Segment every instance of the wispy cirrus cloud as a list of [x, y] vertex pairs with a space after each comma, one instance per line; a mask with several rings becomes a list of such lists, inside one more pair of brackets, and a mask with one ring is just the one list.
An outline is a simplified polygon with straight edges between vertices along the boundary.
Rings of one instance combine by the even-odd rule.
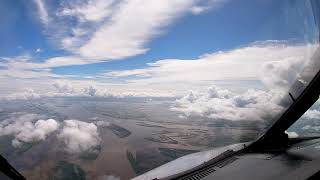
[[38, 11], [39, 17], [41, 21], [44, 25], [48, 25], [49, 21], [49, 17], [48, 12], [46, 8], [45, 0], [34, 0], [35, 3], [37, 7]]
[[[56, 57], [47, 59], [44, 63], [48, 66], [64, 66], [88, 64], [106, 61], [122, 59], [146, 53], [150, 49], [146, 46], [148, 42], [164, 33], [171, 24], [181, 17], [189, 13], [194, 9], [199, 9], [198, 5], [208, 10], [212, 7], [222, 4], [222, 0], [217, 1], [201, 0], [174, 0], [152, 1], [145, 0], [119, 1], [109, 0], [105, 1], [101, 0], [77, 1], [63, 1], [57, 9], [50, 8], [50, 13], [46, 8], [45, 0], [36, 0], [37, 5], [41, 21], [48, 25], [47, 31], [47, 35], [57, 43], [59, 47], [69, 52], [71, 56], [65, 57]], [[71, 19], [73, 23], [70, 23]]]
[[229, 0], [209, 0], [207, 1], [203, 1], [198, 4], [197, 4], [193, 6], [192, 6], [190, 10], [192, 14], [197, 15], [204, 13], [213, 9], [218, 8], [222, 6], [224, 5], [222, 4], [224, 4]]
[[67, 2], [58, 10], [57, 15], [60, 16], [69, 16], [77, 18], [79, 21], [84, 22], [91, 21], [95, 22], [99, 22], [103, 21], [106, 17], [110, 16], [114, 9], [113, 5], [115, 4], [115, 0], [92, 0], [88, 1], [81, 1], [77, 2], [71, 1]]
[[102, 25], [84, 45], [80, 47], [79, 52], [82, 56], [100, 59], [119, 59], [145, 53], [148, 49], [144, 47], [145, 44], [165, 30], [163, 29], [170, 24], [188, 10], [195, 2], [191, 0], [178, 0], [150, 1], [134, 0], [132, 1], [124, 1], [119, 4], [118, 10], [114, 13], [110, 19], [110, 21]]

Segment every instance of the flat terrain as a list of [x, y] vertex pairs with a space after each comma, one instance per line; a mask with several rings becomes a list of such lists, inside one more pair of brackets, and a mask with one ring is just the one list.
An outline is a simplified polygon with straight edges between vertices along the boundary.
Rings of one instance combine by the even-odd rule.
[[69, 97], [67, 98], [51, 98], [23, 101], [0, 103], [0, 122], [9, 118], [15, 113], [28, 114], [36, 114], [44, 119], [51, 118], [61, 121], [69, 119], [75, 119], [87, 122], [103, 121], [110, 125], [98, 127], [99, 136], [101, 140], [100, 146], [95, 147], [94, 153], [87, 152], [78, 154], [65, 152], [54, 134], [50, 136], [45, 140], [35, 143], [27, 144], [17, 149], [11, 145], [12, 136], [0, 136], [0, 152], [29, 179], [65, 179], [69, 177], [76, 179], [97, 179], [110, 175], [124, 179], [131, 178], [184, 155], [214, 147], [250, 140], [258, 133], [256, 127], [230, 122], [221, 123], [195, 117], [184, 119], [179, 118], [179, 113], [169, 110], [173, 101], [169, 99], [162, 99], [150, 101], [145, 99], [106, 99]]

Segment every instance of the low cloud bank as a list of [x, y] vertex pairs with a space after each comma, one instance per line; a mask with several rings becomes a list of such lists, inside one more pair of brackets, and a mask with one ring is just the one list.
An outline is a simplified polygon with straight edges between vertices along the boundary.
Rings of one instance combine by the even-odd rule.
[[[290, 87], [298, 77], [304, 66], [309, 61], [306, 61], [308, 54], [304, 54], [302, 49], [297, 48], [300, 46], [290, 47], [284, 44], [282, 45], [275, 42], [276, 46], [263, 44], [250, 47], [249, 49], [254, 47], [260, 50], [262, 49], [265, 51], [271, 47], [273, 53], [266, 55], [268, 60], [263, 61], [260, 65], [260, 74], [259, 78], [265, 88], [263, 90], [249, 89], [245, 92], [236, 94], [220, 87], [214, 85], [208, 88], [207, 92], [197, 92], [191, 91], [180, 99], [176, 100], [176, 104], [172, 108], [172, 110], [178, 111], [184, 114], [184, 116], [189, 116], [193, 115], [205, 117], [217, 120], [221, 119], [234, 121], [239, 120], [256, 120], [254, 121], [270, 120], [279, 114], [284, 108], [281, 104], [281, 100], [288, 91]], [[259, 61], [259, 57], [247, 55], [247, 57], [252, 58], [252, 62]], [[309, 116], [316, 116], [317, 112], [310, 111], [306, 114]], [[291, 56], [294, 48], [300, 51], [296, 51], [294, 56]], [[272, 49], [277, 46], [278, 48], [276, 49]], [[236, 71], [233, 73], [237, 74]]]
[[130, 97], [174, 97], [174, 94], [153, 90], [153, 92], [144, 91], [146, 88], [138, 89], [129, 89], [125, 87], [121, 88], [112, 87], [108, 87], [108, 85], [101, 84], [95, 85], [96, 83], [93, 82], [89, 83], [79, 82], [81, 83], [71, 83], [67, 81], [58, 81], [51, 84], [52, 88], [49, 90], [41, 92], [30, 89], [24, 89], [21, 91], [17, 92], [4, 96], [0, 96], [0, 100], [9, 100], [7, 101], [16, 100], [30, 100], [45, 97], [103, 97], [121, 98]]
[[318, 132], [320, 131], [320, 126], [317, 126], [307, 125], [303, 127], [302, 126], [302, 130], [310, 130]]
[[175, 105], [171, 109], [182, 113], [186, 116], [191, 116], [193, 115], [205, 117], [217, 120], [229, 120], [233, 121], [244, 120], [249, 120], [258, 121], [267, 120], [273, 117], [276, 113], [281, 111], [283, 109], [280, 105], [280, 101], [279, 100], [281, 95], [276, 92], [269, 92], [258, 90], [254, 90], [252, 89], [242, 94], [235, 94], [225, 89], [220, 88], [215, 86], [211, 86], [206, 92], [202, 93], [192, 91], [185, 96], [177, 100]]
[[309, 110], [304, 113], [304, 114], [300, 119], [300, 120], [308, 124], [306, 126], [305, 124], [302, 128], [302, 131], [310, 132], [314, 132], [319, 133], [320, 131], [320, 101], [318, 100]]
[[318, 109], [311, 109], [305, 112], [305, 114], [300, 118], [311, 119], [320, 120], [320, 108]]

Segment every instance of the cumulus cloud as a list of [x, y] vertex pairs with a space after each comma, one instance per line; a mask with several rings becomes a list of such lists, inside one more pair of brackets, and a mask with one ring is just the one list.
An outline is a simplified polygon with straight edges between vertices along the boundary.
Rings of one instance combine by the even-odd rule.
[[72, 153], [77, 153], [90, 151], [94, 148], [99, 145], [101, 140], [99, 136], [97, 126], [93, 123], [89, 123], [81, 121], [75, 120], [65, 120], [63, 123], [63, 127], [57, 137], [64, 143], [66, 151]]
[[87, 94], [91, 96], [95, 96], [97, 92], [97, 89], [95, 87], [91, 86], [90, 86], [86, 88], [85, 88], [84, 92]]
[[305, 61], [305, 60], [302, 55], [301, 57], [296, 56], [298, 57], [286, 57], [280, 61], [275, 61], [265, 62], [262, 67], [261, 79], [263, 83], [267, 85], [267, 87], [280, 87], [287, 88], [291, 86], [298, 76], [304, 67], [304, 65], [309, 61]]
[[104, 127], [109, 126], [109, 122], [103, 121], [96, 121], [92, 123], [76, 120], [65, 120], [61, 122], [51, 119], [44, 120], [38, 118], [43, 118], [43, 116], [32, 114], [14, 113], [10, 115], [10, 118], [0, 121], [0, 136], [8, 135], [13, 137], [12, 145], [17, 148], [21, 147], [23, 144], [37, 142], [46, 140], [48, 136], [55, 134], [54, 137], [58, 139], [64, 145], [63, 148], [66, 151], [70, 153], [78, 153], [92, 151], [100, 144], [101, 140], [98, 131], [98, 127]]
[[206, 117], [217, 120], [227, 120], [236, 121], [243, 120], [260, 121], [272, 119], [274, 114], [275, 115], [283, 109], [279, 104], [280, 102], [280, 95], [274, 92], [269, 92], [258, 90], [249, 90], [242, 94], [234, 94], [227, 90], [215, 86], [211, 86], [207, 91], [203, 93], [197, 92], [191, 92], [185, 96], [177, 100], [175, 105], [170, 109], [181, 112], [186, 116], [199, 116]]
[[[206, 92], [194, 92], [192, 91], [188, 94], [177, 100], [175, 106], [172, 107], [173, 110], [182, 112], [186, 116], [191, 116], [193, 115], [205, 117], [217, 120], [265, 120], [271, 120], [277, 116], [284, 109], [284, 105], [281, 100], [288, 91], [290, 87], [299, 76], [305, 66], [311, 58], [311, 54], [301, 46], [288, 46], [284, 44], [276, 42], [266, 42], [268, 43], [254, 44], [253, 46], [235, 50], [234, 52], [218, 54], [208, 55], [208, 57], [214, 57], [212, 60], [218, 61], [220, 56], [232, 58], [234, 56], [240, 58], [241, 63], [230, 62], [227, 66], [214, 70], [221, 64], [214, 64], [212, 76], [216, 75], [221, 76], [222, 74], [224, 80], [233, 75], [232, 79], [240, 78], [253, 77], [260, 80], [264, 86], [261, 90], [251, 89], [241, 92], [234, 93], [220, 87], [214, 86], [210, 87]], [[302, 118], [314, 119], [320, 117], [320, 111], [310, 109]], [[244, 52], [251, 52], [246, 56], [246, 60], [241, 58]], [[215, 74], [221, 70], [223, 71], [230, 70], [230, 73], [225, 73]], [[251, 70], [245, 68], [249, 68], [253, 63], [257, 63]], [[263, 55], [262, 51], [271, 53], [267, 55]], [[258, 51], [261, 51], [260, 57], [256, 56]], [[241, 65], [242, 61], [246, 63], [246, 67]], [[221, 63], [227, 63], [225, 58]], [[189, 73], [193, 76], [197, 73]], [[295, 53], [292, 57], [290, 52]], [[187, 70], [187, 67], [182, 68]], [[278, 49], [272, 49], [276, 47]]]
[[5, 124], [7, 125], [1, 124], [0, 127], [0, 134], [1, 136], [6, 135], [13, 135], [14, 137], [12, 144], [15, 147], [19, 147], [24, 143], [29, 143], [44, 140], [51, 134], [59, 128], [59, 124], [56, 120], [52, 119], [44, 120], [38, 120], [35, 122], [29, 121], [28, 119], [24, 119], [20, 117], [20, 121], [16, 119], [13, 123]]
[[65, 81], [58, 81], [53, 84], [53, 85], [56, 89], [58, 93], [69, 94], [75, 93], [73, 92], [75, 91], [71, 84]]

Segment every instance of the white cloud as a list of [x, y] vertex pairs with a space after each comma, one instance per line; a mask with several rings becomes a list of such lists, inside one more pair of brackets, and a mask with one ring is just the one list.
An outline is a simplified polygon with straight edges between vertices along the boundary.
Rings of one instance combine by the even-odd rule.
[[320, 126], [316, 126], [306, 125], [303, 127], [302, 126], [302, 130], [307, 130], [320, 131]]
[[64, 144], [65, 146], [65, 150], [71, 153], [77, 153], [89, 151], [93, 150], [93, 148], [99, 145], [101, 140], [99, 136], [97, 127], [95, 124], [91, 123], [84, 122], [76, 120], [65, 120], [63, 124], [63, 127], [61, 131], [57, 136]]
[[9, 135], [13, 136], [12, 145], [17, 148], [26, 143], [30, 143], [34, 142], [43, 141], [49, 136], [54, 133], [57, 135], [53, 137], [55, 137], [63, 143], [63, 149], [70, 153], [76, 153], [92, 151], [95, 147], [99, 145], [101, 140], [99, 136], [98, 129], [97, 127], [104, 127], [109, 126], [109, 122], [103, 121], [95, 121], [94, 123], [90, 123], [76, 120], [65, 120], [61, 123], [53, 119], [49, 119], [45, 120], [38, 118], [43, 118], [43, 116], [32, 114], [14, 113], [10, 114], [10, 118], [0, 121], [0, 136]]
[[0, 70], [0, 79], [1, 77], [18, 78], [47, 78], [62, 77], [62, 76], [54, 74], [53, 73], [41, 70], [40, 71], [34, 70], [36, 71], [32, 70], [16, 69], [10, 68], [8, 69]]
[[232, 93], [227, 90], [212, 86], [204, 93], [199, 93], [191, 92], [187, 95], [177, 100], [175, 105], [170, 109], [181, 112], [186, 116], [193, 116], [191, 115], [206, 117], [216, 120], [226, 120], [237, 121], [241, 120], [262, 121], [269, 120], [273, 118], [279, 112], [283, 110], [279, 103], [280, 99], [278, 94], [274, 93], [257, 90], [249, 90], [242, 94], [236, 94]]
[[[160, 60], [153, 63], [148, 63], [146, 68], [117, 71], [110, 71], [99, 75], [100, 81], [95, 78], [88, 80], [83, 79], [77, 80], [67, 79], [73, 75], [60, 76], [53, 73], [49, 68], [69, 64], [78, 63], [77, 57], [68, 57], [71, 59], [59, 58], [53, 58], [45, 63], [31, 63], [30, 57], [3, 58], [3, 65], [4, 69], [0, 69], [1, 86], [0, 95], [8, 97], [8, 93], [10, 93], [10, 98], [19, 97], [23, 97], [52, 96], [114, 96], [118, 97], [129, 96], [162, 96], [181, 96], [185, 95], [186, 90], [204, 91], [211, 84], [215, 84], [234, 92], [245, 92], [248, 88], [259, 89], [271, 89], [283, 91], [289, 88], [293, 81], [297, 77], [304, 65], [313, 54], [316, 45], [289, 44], [284, 42], [268, 41], [253, 44], [233, 50], [202, 55], [198, 58], [189, 60], [171, 59]], [[34, 89], [25, 91], [25, 87], [31, 87], [28, 89]], [[124, 81], [121, 83], [117, 83], [119, 79]], [[15, 84], [11, 83], [14, 77]], [[84, 64], [88, 62], [83, 61]]]
[[79, 50], [79, 52], [82, 56], [99, 59], [119, 59], [145, 53], [148, 49], [144, 47], [145, 43], [149, 42], [150, 39], [160, 34], [164, 29], [167, 26], [189, 9], [193, 5], [194, 1], [192, 0], [164, 0], [160, 1], [138, 0], [132, 0], [130, 1], [123, 1], [115, 13], [111, 17], [110, 21], [101, 26], [101, 28], [97, 30], [87, 43], [82, 46]]
[[16, 120], [8, 124], [1, 124], [0, 127], [0, 135], [13, 135], [14, 137], [12, 144], [14, 147], [18, 147], [25, 143], [35, 142], [39, 141], [44, 140], [52, 133], [58, 129], [59, 125], [59, 124], [56, 120], [52, 119], [44, 120], [38, 120], [34, 123], [29, 119], [24, 119], [24, 117], [20, 117], [20, 119]]
[[[0, 89], [0, 100], [27, 100], [44, 97], [55, 97], [78, 96], [84, 96], [107, 97], [121, 98], [124, 97], [171, 97], [175, 95], [167, 92], [159, 91], [154, 89], [150, 89], [143, 87], [129, 87], [124, 84], [120, 85], [109, 83], [98, 82], [90, 80], [53, 80], [44, 79], [42, 80], [26, 80], [16, 81], [15, 84], [16, 86], [5, 88]], [[0, 81], [0, 85], [11, 83], [6, 81]], [[34, 89], [29, 88], [25, 89], [22, 87], [31, 87], [29, 86], [36, 88]]]
[[320, 109], [319, 103], [319, 99], [315, 104], [300, 117], [299, 121], [304, 122], [306, 122], [303, 124], [308, 124], [300, 128], [304, 131], [301, 132], [308, 131], [314, 131], [318, 132], [320, 131], [320, 127], [318, 123], [320, 120], [320, 113], [319, 109]]
[[85, 88], [84, 92], [87, 94], [91, 96], [95, 96], [97, 92], [97, 89], [95, 87], [91, 86], [90, 86], [86, 88]]
[[[39, 10], [39, 14], [43, 23], [48, 25], [46, 34], [55, 42], [58, 42], [58, 46], [72, 53], [69, 57], [56, 57], [52, 59], [48, 59], [46, 63], [49, 66], [63, 66], [79, 64], [85, 64], [111, 60], [121, 59], [145, 53], [149, 49], [145, 46], [150, 41], [164, 32], [168, 26], [180, 17], [194, 11], [199, 8], [208, 10], [221, 4], [225, 0], [164, 0], [160, 1], [138, 0], [124, 0], [120, 1], [108, 0], [66, 1], [60, 2], [58, 8], [52, 7], [49, 9], [56, 12], [50, 12], [51, 17], [50, 19], [43, 0], [35, 0]], [[72, 18], [73, 22], [69, 23]], [[197, 6], [200, 2], [201, 6]]]
[[197, 15], [201, 14], [210, 10], [215, 9], [220, 7], [228, 1], [226, 0], [209, 0], [207, 1], [200, 1], [200, 3], [193, 6], [190, 10], [192, 14]]
[[74, 89], [70, 83], [66, 81], [58, 81], [53, 84], [53, 85], [56, 89], [58, 93], [67, 94], [73, 94], [75, 90]]
[[40, 98], [41, 96], [32, 89], [25, 89], [21, 92], [12, 93], [12, 94], [6, 96], [5, 99], [8, 100], [17, 100], [15, 99], [26, 100]]
[[[65, 29], [61, 31], [62, 35], [58, 35], [57, 39], [60, 39], [61, 47], [66, 50], [73, 52], [77, 52], [80, 46], [87, 42], [95, 31], [100, 28], [100, 26], [106, 22], [116, 8], [117, 1], [111, 0], [90, 0], [86, 1], [65, 1], [61, 6], [56, 12], [57, 18], [55, 19], [57, 24], [66, 24], [70, 27]], [[71, 26], [69, 22], [70, 17], [76, 20]], [[79, 59], [79, 63], [83, 62], [81, 57], [77, 59]]]
[[275, 87], [282, 87], [287, 88], [291, 86], [298, 76], [299, 73], [301, 72], [305, 65], [308, 61], [305, 61], [304, 57], [302, 56], [298, 56], [294, 57], [287, 57], [283, 59], [280, 61], [276, 61], [264, 62], [262, 70], [261, 79], [265, 85], [266, 84], [269, 88]]
[[50, 72], [52, 71], [46, 67], [51, 64], [47, 64], [32, 63], [32, 58], [31, 56], [27, 54], [27, 55], [12, 57], [0, 57], [0, 67], [3, 67], [3, 69], [0, 69], [0, 78], [4, 78], [8, 77], [13, 78], [42, 78], [47, 77], [45, 78], [52, 77], [61, 77], [61, 76]]
[[35, 53], [39, 53], [43, 51], [39, 48], [38, 47], [35, 51]]
[[308, 119], [313, 119], [320, 120], [320, 111], [317, 109], [309, 109], [309, 110], [305, 112], [301, 118]]
[[37, 6], [39, 14], [40, 19], [43, 24], [46, 25], [49, 23], [49, 18], [48, 14], [44, 0], [34, 0]]
[[120, 78], [131, 76], [135, 77], [128, 80], [128, 84], [132, 84], [149, 87], [151, 86], [159, 88], [164, 87], [173, 88], [169, 90], [179, 89], [178, 85], [180, 84], [186, 89], [191, 89], [197, 86], [207, 86], [214, 81], [237, 81], [254, 80], [261, 81], [265, 87], [272, 89], [288, 89], [297, 76], [313, 54], [316, 46], [308, 45], [290, 45], [283, 42], [271, 41], [252, 44], [248, 46], [224, 52], [218, 52], [201, 56], [197, 59], [191, 60], [169, 59], [157, 61], [153, 63], [148, 63], [147, 67], [143, 69], [138, 69], [118, 71], [112, 71], [102, 74], [107, 77]]
[[57, 14], [60, 16], [72, 16], [78, 18], [81, 22], [88, 21], [101, 21], [105, 18], [111, 15], [113, 9], [112, 6], [114, 2], [114, 0], [90, 0], [88, 1], [79, 3], [73, 2], [72, 2], [67, 6], [62, 8]]
[[110, 125], [110, 123], [106, 121], [94, 121], [91, 123], [75, 120], [65, 120], [61, 123], [53, 119], [42, 120], [46, 117], [44, 116], [36, 114], [14, 113], [9, 114], [9, 118], [5, 119], [0, 122], [0, 136], [9, 135], [13, 137], [12, 144], [14, 147], [18, 148], [25, 143], [31, 143], [46, 140], [48, 136], [53, 135], [54, 138], [58, 138], [63, 144], [62, 148], [70, 153], [78, 153], [91, 151], [95, 151], [95, 147], [99, 145], [101, 140], [98, 131], [98, 127], [106, 127]]
[[191, 8], [191, 12], [196, 15], [200, 14], [208, 10], [210, 8], [206, 6], [194, 6]]
[[[289, 46], [276, 42], [268, 42], [238, 49], [225, 53], [221, 53], [208, 55], [201, 59], [195, 61], [212, 61], [205, 63], [212, 72], [206, 74], [204, 66], [197, 70], [197, 63], [189, 67], [182, 64], [182, 69], [194, 76], [198, 73], [203, 75], [197, 81], [205, 80], [206, 77], [219, 77], [218, 79], [224, 80], [233, 79], [244, 80], [249, 77], [260, 80], [266, 88], [262, 90], [250, 89], [244, 92], [238, 92], [236, 94], [220, 87], [212, 86], [205, 92], [191, 92], [176, 101], [176, 105], [171, 109], [182, 112], [186, 116], [191, 116], [193, 115], [205, 117], [217, 120], [258, 120], [262, 121], [271, 120], [277, 116], [285, 108], [280, 105], [281, 99], [287, 92], [292, 83], [296, 80], [313, 53], [308, 54], [310, 49], [314, 50], [315, 48], [311, 46]], [[169, 66], [180, 61], [172, 62], [163, 62], [161, 66], [150, 67], [146, 73], [151, 72], [151, 79], [161, 73], [166, 74], [170, 74], [171, 67], [176, 67], [178, 66]], [[317, 110], [309, 110], [304, 116], [307, 118], [318, 118], [320, 114]], [[157, 74], [149, 69], [155, 68]], [[215, 63], [210, 67], [212, 62]]]

